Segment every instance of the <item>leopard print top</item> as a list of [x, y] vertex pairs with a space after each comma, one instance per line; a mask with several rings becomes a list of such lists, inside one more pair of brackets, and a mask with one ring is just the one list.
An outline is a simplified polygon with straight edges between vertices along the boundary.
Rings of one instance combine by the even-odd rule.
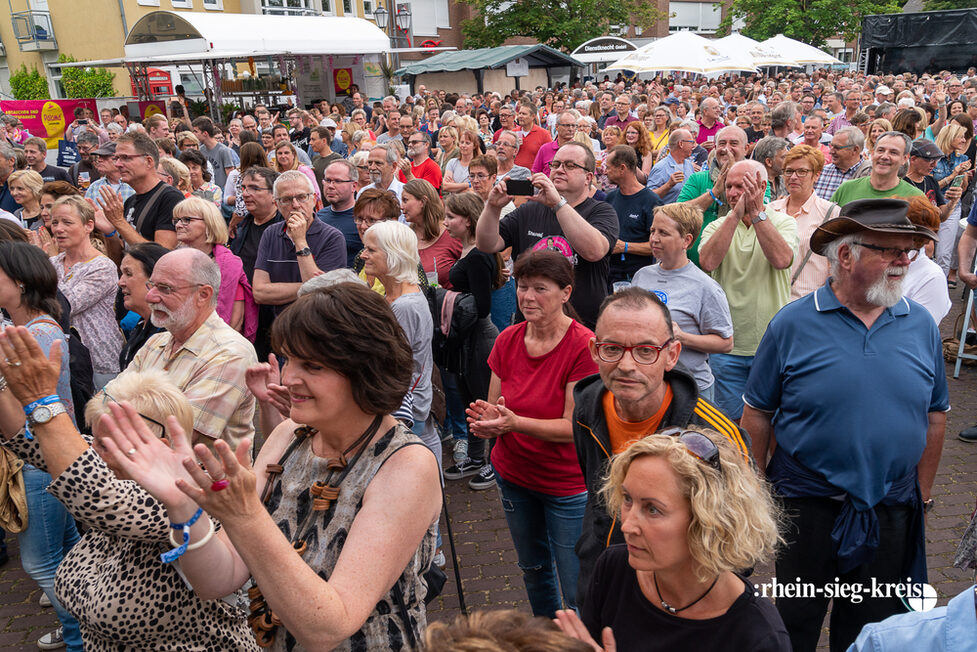
[[[160, 553], [170, 549], [168, 519], [164, 506], [134, 482], [117, 478], [92, 448], [87, 449], [47, 488], [75, 518], [90, 527], [61, 563], [55, 576], [55, 590], [60, 603], [78, 620], [86, 652], [171, 650], [224, 652], [229, 651], [257, 652], [258, 648], [247, 624], [244, 597], [229, 601], [199, 599], [178, 572], [176, 564], [167, 564], [160, 561]], [[47, 471], [37, 440], [26, 441], [22, 432], [4, 444], [26, 462]]]
[[[350, 527], [360, 508], [363, 496], [370, 482], [387, 459], [399, 450], [409, 445], [423, 445], [422, 441], [401, 424], [387, 432], [366, 449], [341, 483], [339, 496], [334, 505], [314, 521], [315, 525], [304, 539], [309, 546], [302, 559], [323, 578], [328, 579], [340, 556]], [[275, 484], [266, 506], [274, 521], [290, 542], [296, 538], [296, 530], [305, 519], [312, 507], [309, 489], [314, 482], [327, 476], [327, 460], [317, 456], [311, 450], [312, 437], [308, 437], [296, 448], [284, 463], [284, 470]], [[409, 646], [403, 618], [390, 591], [381, 598], [361, 629], [335, 649], [343, 652], [408, 650]], [[424, 598], [427, 590], [423, 577], [433, 558], [435, 543], [435, 524], [432, 523], [420, 545], [399, 580], [416, 638], [420, 641], [426, 625]], [[305, 650], [284, 627], [278, 627], [272, 647], [267, 649], [277, 652]]]

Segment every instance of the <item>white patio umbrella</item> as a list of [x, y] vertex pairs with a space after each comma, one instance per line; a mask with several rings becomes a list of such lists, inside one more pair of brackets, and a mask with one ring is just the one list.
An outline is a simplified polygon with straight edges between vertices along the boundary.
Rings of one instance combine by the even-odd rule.
[[758, 67], [772, 66], [799, 67], [799, 63], [781, 54], [772, 48], [739, 33], [733, 33], [725, 37], [716, 40], [716, 44], [722, 45], [728, 50], [748, 53], [753, 58], [754, 64]]
[[756, 71], [756, 67], [751, 56], [744, 52], [731, 51], [712, 40], [706, 39], [691, 32], [681, 31], [664, 38], [654, 41], [612, 63], [605, 70], [630, 70], [639, 74], [675, 71], [712, 75], [728, 71]]
[[768, 47], [786, 58], [791, 59], [802, 65], [812, 64], [817, 65], [843, 64], [840, 60], [814, 47], [780, 34], [769, 39], [765, 40], [760, 44]]

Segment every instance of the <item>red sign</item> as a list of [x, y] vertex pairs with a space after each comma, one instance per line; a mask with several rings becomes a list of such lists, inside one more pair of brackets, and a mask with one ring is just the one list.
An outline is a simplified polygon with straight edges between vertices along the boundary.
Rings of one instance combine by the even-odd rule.
[[83, 106], [92, 111], [97, 116], [97, 109], [94, 99], [50, 99], [46, 100], [20, 100], [0, 101], [0, 111], [18, 118], [32, 135], [45, 139], [48, 149], [58, 149], [58, 143], [64, 136], [66, 128], [75, 118], [73, 113], [76, 107]]

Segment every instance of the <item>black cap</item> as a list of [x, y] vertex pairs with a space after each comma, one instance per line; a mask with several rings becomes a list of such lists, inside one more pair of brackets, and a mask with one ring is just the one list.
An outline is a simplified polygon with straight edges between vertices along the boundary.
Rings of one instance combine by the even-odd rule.
[[945, 157], [943, 152], [934, 142], [921, 138], [912, 142], [910, 155], [930, 160], [939, 159]]

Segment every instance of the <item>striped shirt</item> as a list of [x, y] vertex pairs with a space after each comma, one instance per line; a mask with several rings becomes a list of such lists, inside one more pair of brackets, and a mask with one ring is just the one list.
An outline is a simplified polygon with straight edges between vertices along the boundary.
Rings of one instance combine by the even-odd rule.
[[847, 170], [843, 171], [838, 168], [832, 163], [827, 164], [823, 169], [819, 177], [814, 184], [814, 191], [816, 195], [822, 199], [830, 201], [835, 191], [844, 182], [858, 177], [864, 163], [864, 161], [859, 161], [858, 163]]

